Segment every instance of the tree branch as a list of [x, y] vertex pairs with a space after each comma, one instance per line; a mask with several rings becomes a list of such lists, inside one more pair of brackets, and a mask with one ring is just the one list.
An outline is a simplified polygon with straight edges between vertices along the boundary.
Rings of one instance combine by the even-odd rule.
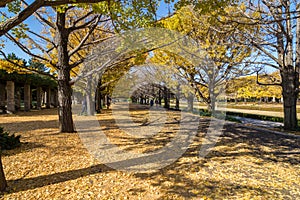
[[4, 35], [6, 33], [14, 27], [20, 24], [21, 23], [30, 16], [38, 9], [42, 6], [43, 6], [44, 1], [42, 0], [37, 0], [23, 10], [15, 16], [11, 18], [6, 20], [6, 21], [1, 23], [0, 26], [0, 36]]
[[13, 1], [14, 0], [2, 0], [0, 3], [0, 7], [6, 7], [7, 4]]
[[49, 62], [51, 65], [56, 66], [52, 63], [53, 62], [49, 60], [33, 53], [25, 46], [19, 42], [12, 36], [8, 33], [6, 35], [8, 39], [9, 39], [13, 42], [24, 52], [31, 56], [44, 61]]
[[[57, 6], [67, 4], [72, 4], [91, 3], [96, 3], [106, 1], [108, 0], [76, 0], [76, 2], [73, 1], [75, 0], [61, 0], [51, 1], [39, 0], [35, 0], [35, 1], [19, 13], [13, 17], [10, 18], [0, 24], [0, 36], [2, 36], [12, 29], [13, 28], [21, 23], [25, 20], [40, 8], [42, 7]], [[13, 1], [11, 0], [2, 0], [0, 3], [0, 7], [4, 7], [8, 3]]]
[[77, 23], [78, 23], [83, 20], [95, 12], [93, 11], [91, 11], [89, 12], [83, 16], [79, 18], [75, 21], [74, 21], [72, 26], [74, 26], [75, 27]]
[[263, 83], [259, 82], [259, 74], [257, 73], [259, 73], [257, 70], [256, 82], [258, 85], [269, 86], [282, 86], [282, 84], [280, 83]]
[[7, 58], [6, 54], [2, 51], [0, 49], [0, 53], [4, 58], [4, 59], [10, 63], [15, 65], [20, 68], [25, 70], [26, 71], [32, 72], [38, 74], [44, 75], [49, 77], [55, 80], [56, 79], [55, 76], [52, 75], [48, 73], [34, 69], [30, 69], [25, 66], [19, 65], [21, 64], [16, 63], [11, 60]]
[[100, 19], [100, 16], [97, 16], [97, 18], [95, 18], [95, 22], [93, 23], [89, 29], [89, 31], [87, 33], [78, 45], [78, 46], [73, 49], [69, 54], [69, 58], [70, 57], [77, 52], [78, 52], [88, 39], [92, 33], [95, 29]]
[[67, 4], [75, 4], [90, 3], [97, 3], [106, 1], [108, 0], [75, 0], [77, 1], [71, 0], [57, 0], [53, 1], [49, 0], [48, 1], [44, 1], [44, 5], [42, 6], [52, 6], [50, 7], [57, 6]]
[[258, 50], [262, 51], [262, 52], [273, 60], [275, 61], [273, 62], [275, 62], [280, 66], [282, 65], [280, 61], [278, 60], [280, 59], [278, 59], [271, 53], [267, 51], [262, 47], [258, 44], [253, 41], [252, 42], [253, 46], [257, 48]]
[[43, 40], [50, 43], [55, 47], [56, 46], [55, 43], [50, 40], [50, 39], [43, 36], [30, 30], [27, 31], [32, 34], [37, 37], [38, 37]]
[[34, 15], [38, 18], [36, 19], [41, 20], [39, 21], [43, 22], [52, 28], [55, 29], [55, 24], [51, 22], [43, 17], [37, 12], [36, 11]]

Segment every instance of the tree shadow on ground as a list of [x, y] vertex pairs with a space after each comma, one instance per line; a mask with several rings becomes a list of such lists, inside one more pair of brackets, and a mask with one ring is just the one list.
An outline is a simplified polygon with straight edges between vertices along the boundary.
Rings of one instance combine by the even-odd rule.
[[[120, 124], [122, 127], [124, 122], [118, 121], [118, 124], [114, 118], [106, 118], [104, 119], [100, 117], [98, 118], [100, 126], [104, 125], [103, 132], [104, 130], [106, 135], [113, 144], [122, 147], [124, 150], [129, 151], [139, 150], [139, 152], [144, 153], [149, 153], [157, 150], [163, 147], [169, 143], [175, 137], [175, 133], [179, 130], [180, 126], [178, 119], [180, 119], [180, 113], [175, 111], [172, 112], [173, 115], [168, 115], [165, 122], [160, 122], [156, 119], [148, 120], [150, 115], [145, 115], [145, 109], [149, 109], [149, 105], [138, 105], [137, 110], [135, 108], [131, 108], [132, 111], [142, 111], [142, 115], [140, 112], [131, 114], [132, 121], [137, 124], [128, 125], [124, 128], [120, 129]], [[138, 128], [143, 127], [145, 131], [148, 127], [149, 128], [148, 132], [155, 131], [159, 131], [158, 133], [150, 136], [144, 136], [140, 137], [134, 136], [126, 133], [127, 130], [132, 131], [131, 129], [140, 129]], [[104, 114], [107, 115], [112, 115], [111, 111], [105, 111]], [[161, 110], [156, 110], [157, 113]]]
[[100, 164], [96, 165], [95, 165], [85, 168], [79, 169], [56, 173], [52, 174], [39, 176], [31, 178], [23, 178], [15, 180], [8, 180], [7, 183], [8, 183], [8, 187], [6, 193], [14, 193], [33, 189], [63, 182], [71, 180], [75, 180], [75, 179], [89, 175], [111, 171], [112, 169], [104, 165]]
[[[162, 196], [160, 196], [160, 199], [201, 199], [199, 198], [208, 199], [224, 199], [229, 198], [229, 199], [238, 194], [242, 194], [246, 192], [258, 194], [266, 196], [270, 194], [268, 190], [259, 187], [251, 186], [247, 185], [247, 183], [244, 184], [240, 183], [234, 183], [223, 181], [219, 181], [212, 177], [208, 177], [201, 179], [196, 180], [179, 173], [178, 174], [179, 170], [186, 170], [187, 168], [183, 165], [174, 165], [165, 169], [161, 172], [152, 175], [138, 174], [135, 176], [141, 179], [153, 179], [153, 186], [159, 186], [162, 192]], [[177, 170], [172, 170], [174, 166]]]
[[[265, 183], [265, 177], [277, 175], [270, 171], [264, 171], [262, 165], [269, 164], [275, 167], [279, 164], [287, 164], [293, 166], [299, 165], [300, 161], [300, 140], [293, 137], [278, 135], [267, 132], [254, 130], [237, 124], [231, 124], [225, 125], [216, 145], [205, 158], [199, 159], [199, 154], [202, 144], [203, 137], [207, 135], [207, 130], [210, 125], [210, 118], [200, 119], [199, 132], [194, 142], [182, 157], [172, 164], [162, 169], [155, 173], [138, 173], [134, 176], [142, 180], [146, 179], [152, 181], [153, 186], [159, 186], [163, 194], [159, 199], [184, 199], [197, 198], [205, 196], [212, 199], [237, 198], [242, 198], [244, 193], [251, 194], [252, 197], [259, 196], [266, 198], [274, 198], [274, 191], [278, 193], [296, 198], [288, 189], [273, 188], [271, 191], [269, 186], [262, 187]], [[116, 139], [118, 146], [125, 146], [125, 150], [133, 150], [152, 146], [152, 150], [163, 146], [172, 138], [172, 134], [166, 133], [166, 137], [138, 138], [131, 138], [116, 134], [107, 135], [112, 139]], [[211, 168], [206, 163], [213, 163], [217, 162], [220, 168], [226, 168], [233, 160], [241, 162], [238, 164], [232, 164], [232, 166], [238, 168], [243, 166], [245, 158], [250, 160], [245, 169], [239, 171], [235, 169], [229, 173], [238, 173], [239, 176], [243, 177], [243, 181], [214, 177], [214, 172], [223, 170]], [[106, 131], [119, 129], [113, 120], [106, 120]], [[188, 176], [188, 173], [200, 174], [205, 172], [201, 178], [195, 179]], [[131, 193], [136, 194], [144, 190], [142, 188], [133, 188]], [[250, 184], [248, 181], [259, 181], [261, 185]], [[253, 164], [259, 171], [258, 176], [254, 168], [250, 169]], [[142, 153], [152, 152], [147, 150]], [[181, 160], [189, 160], [184, 162]]]
[[42, 129], [46, 129], [50, 128], [57, 129], [58, 127], [58, 121], [56, 120], [36, 120], [34, 121], [23, 121], [10, 123], [6, 123], [0, 124], [1, 127], [4, 127], [5, 130], [10, 131], [12, 126], [13, 128], [14, 126], [13, 131], [15, 132], [19, 132], [32, 131]]
[[31, 142], [21, 142], [21, 146], [11, 150], [2, 150], [2, 157], [11, 156], [21, 153], [23, 153], [25, 151], [30, 151], [36, 148], [44, 148], [45, 146], [45, 145], [41, 143]]
[[13, 114], [0, 114], [1, 117], [8, 117], [25, 116], [34, 116], [37, 112], [39, 116], [52, 115], [56, 115], [58, 114], [53, 112], [53, 111], [57, 111], [57, 108], [44, 109], [44, 108], [40, 110], [33, 109], [29, 111], [22, 111], [22, 110], [17, 112]]
[[[224, 131], [215, 147], [217, 147], [212, 151], [203, 159], [181, 161], [184, 159], [194, 158], [198, 156], [199, 149], [201, 148], [201, 143], [191, 146], [182, 157], [172, 164], [153, 173], [135, 173], [135, 177], [141, 180], [151, 180], [152, 185], [160, 188], [162, 195], [159, 199], [176, 199], [181, 198], [186, 199], [204, 197], [215, 199], [221, 199], [235, 197], [241, 197], [245, 192], [265, 197], [273, 197], [270, 191], [267, 187], [263, 188], [258, 185], [256, 186], [243, 182], [233, 181], [229, 178], [219, 179], [215, 176], [214, 171], [219, 169], [209, 168], [206, 164], [212, 161], [220, 163], [221, 167], [223, 162], [227, 162], [245, 156], [257, 157], [264, 160], [264, 162], [287, 162], [295, 166], [295, 161], [299, 162], [299, 154], [297, 153], [300, 149], [299, 140], [287, 137], [277, 135], [269, 134], [247, 129], [239, 126], [228, 125], [224, 127]], [[7, 193], [13, 193], [33, 189], [49, 185], [72, 180], [92, 174], [103, 173], [114, 170], [105, 165], [100, 164], [89, 167], [30, 178], [23, 178], [15, 180], [8, 180], [9, 187]], [[137, 186], [128, 190], [133, 195], [144, 192], [145, 189]], [[204, 175], [200, 178], [194, 178], [188, 173], [203, 173]], [[285, 155], [289, 155], [294, 158], [282, 158], [280, 152]], [[206, 121], [202, 121], [203, 132], [207, 127], [205, 125]], [[274, 150], [274, 156], [270, 158], [270, 150]], [[199, 134], [196, 139], [200, 141], [202, 136]], [[280, 191], [288, 194], [290, 191]], [[145, 158], [140, 158], [142, 163]], [[242, 175], [247, 177], [247, 174]]]
[[[264, 199], [274, 199], [273, 191], [283, 194], [289, 195], [290, 191], [267, 186], [261, 187], [265, 182], [265, 177], [272, 174], [272, 172], [261, 172], [257, 175], [252, 174], [253, 170], [248, 166], [251, 170], [247, 168], [241, 170], [235, 169], [241, 166], [230, 162], [241, 160], [239, 164], [243, 165], [244, 158], [249, 158], [250, 163], [263, 170], [262, 164], [267, 163], [272, 163], [275, 167], [278, 163], [291, 165], [293, 167], [300, 164], [300, 139], [256, 131], [237, 125], [230, 124], [223, 127], [223, 132], [215, 146], [206, 157], [202, 159], [198, 157], [201, 146], [201, 142], [206, 133], [209, 126], [209, 119], [202, 119], [199, 125], [199, 133], [195, 138], [194, 142], [182, 156], [172, 164], [153, 173], [135, 173], [134, 176], [141, 181], [150, 180], [153, 187], [158, 187], [162, 195], [159, 199], [189, 199], [193, 198], [198, 199], [205, 196], [212, 199], [223, 199], [242, 198], [245, 193], [251, 193], [250, 197], [263, 196]], [[29, 178], [23, 178], [15, 180], [8, 180], [8, 193], [12, 193], [29, 190], [53, 184], [64, 182], [93, 174], [109, 172], [114, 170], [105, 165], [99, 164], [90, 167]], [[128, 146], [128, 150], [138, 149], [147, 144], [144, 140], [137, 141], [136, 138], [130, 138], [117, 135], [110, 135], [119, 140], [125, 140], [118, 145]], [[128, 190], [134, 195], [145, 192], [145, 188], [138, 185]], [[157, 138], [151, 141], [151, 145], [164, 145], [167, 138]], [[63, 146], [56, 149], [57, 153], [68, 152], [71, 146]], [[221, 174], [222, 169], [226, 171], [227, 166], [233, 167], [231, 174]], [[140, 157], [134, 163], [140, 163], [145, 162], [146, 158]], [[110, 121], [105, 121], [105, 123], [111, 123], [112, 130], [117, 130], [116, 125]], [[260, 185], [250, 184], [250, 180], [259, 181]], [[238, 180], [238, 174], [244, 180]], [[260, 160], [260, 163], [255, 163], [254, 160]], [[210, 164], [218, 164], [211, 167]], [[169, 133], [165, 133], [167, 137]], [[225, 175], [232, 175], [226, 177]]]
[[[249, 156], [264, 160], [266, 162], [279, 162], [288, 163], [292, 165], [299, 165], [300, 161], [300, 138], [295, 138], [292, 136], [285, 136], [281, 135], [273, 134], [269, 132], [258, 131], [251, 129], [238, 125], [228, 125], [224, 127], [224, 131], [220, 138], [220, 140], [215, 147], [219, 147], [219, 150], [213, 150], [206, 158], [217, 158], [221, 161], [244, 156]], [[193, 154], [189, 156], [194, 156]]]
[[[161, 199], [176, 199], [181, 198], [186, 199], [203, 197], [207, 197], [212, 199], [237, 198], [242, 198], [244, 194], [252, 194], [252, 197], [259, 196], [274, 198], [274, 191], [283, 195], [295, 198], [299, 197], [291, 193], [288, 189], [270, 188], [252, 184], [248, 184], [248, 181], [261, 181], [262, 185], [266, 183], [266, 179], [273, 171], [256, 172], [255, 169], [247, 168], [235, 171], [235, 173], [239, 173], [243, 180], [234, 181], [229, 176], [226, 180], [226, 174], [221, 179], [215, 175], [221, 175], [219, 171], [223, 171], [226, 167], [236, 165], [230, 162], [238, 159], [242, 161], [246, 158], [253, 158], [253, 160], [261, 160], [257, 164], [251, 160], [251, 165], [259, 167], [266, 163], [270, 163], [276, 166], [279, 163], [298, 166], [300, 162], [300, 139], [296, 139], [292, 137], [277, 135], [265, 132], [260, 132], [237, 125], [230, 125], [224, 126], [223, 134], [220, 137], [218, 142], [210, 153], [204, 158], [193, 161], [181, 161], [189, 159], [194, 160], [199, 156], [200, 144], [191, 146], [181, 158], [171, 165], [155, 173], [150, 174], [144, 173], [135, 174], [137, 178], [144, 179], [149, 179], [153, 180], [153, 186], [160, 186], [164, 193]], [[203, 174], [202, 178], [193, 179], [189, 174]], [[210, 163], [218, 163], [219, 168], [210, 167]], [[240, 168], [244, 165], [242, 164], [234, 167]], [[281, 179], [277, 182], [284, 181]]]

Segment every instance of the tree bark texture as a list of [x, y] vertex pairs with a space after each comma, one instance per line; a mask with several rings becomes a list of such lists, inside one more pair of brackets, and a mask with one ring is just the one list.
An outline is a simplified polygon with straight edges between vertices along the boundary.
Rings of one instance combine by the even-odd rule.
[[1, 192], [5, 191], [6, 187], [7, 187], [7, 183], [4, 172], [2, 162], [2, 157], [1, 159], [2, 155], [1, 150], [0, 148], [0, 190]]
[[70, 73], [71, 69], [69, 65], [68, 46], [68, 41], [69, 33], [68, 28], [67, 30], [65, 26], [66, 20], [66, 13], [57, 12], [57, 19], [56, 23], [57, 29], [56, 36], [56, 40], [58, 47], [58, 61], [57, 65], [58, 71], [58, 97], [59, 105], [58, 109], [59, 115], [59, 126], [60, 132], [75, 132], [72, 116], [72, 98], [71, 100], [72, 93], [72, 89], [69, 83], [70, 79]]
[[297, 116], [297, 101], [298, 95], [299, 81], [299, 77], [294, 71], [293, 67], [291, 66], [286, 68], [281, 72], [282, 82], [282, 92], [283, 98], [284, 118], [284, 128], [287, 130], [294, 130], [298, 127]]

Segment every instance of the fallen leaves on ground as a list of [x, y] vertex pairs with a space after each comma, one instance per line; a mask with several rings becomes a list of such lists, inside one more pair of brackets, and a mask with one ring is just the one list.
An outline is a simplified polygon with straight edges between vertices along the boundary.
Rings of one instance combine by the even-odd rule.
[[[259, 132], [234, 125], [226, 125], [218, 143], [206, 157], [201, 159], [197, 156], [201, 145], [201, 139], [207, 128], [208, 119], [202, 119], [198, 135], [185, 154], [174, 163], [156, 172], [150, 173], [140, 173], [117, 171], [106, 166], [93, 158], [84, 147], [77, 133], [58, 133], [57, 111], [53, 109], [35, 111], [13, 115], [0, 115], [0, 125], [12, 133], [21, 134], [22, 147], [4, 152], [2, 159], [8, 185], [7, 191], [1, 195], [3, 199], [116, 199], [251, 199], [300, 199], [300, 139], [291, 138]], [[98, 117], [103, 130], [112, 142], [129, 151], [142, 152], [150, 152], [160, 148], [169, 142], [179, 125], [173, 121], [178, 116], [178, 112], [168, 111], [168, 122], [158, 135], [145, 139], [131, 137], [118, 129], [110, 110], [104, 110]], [[131, 116], [135, 122], [145, 125], [148, 121], [148, 107], [134, 107], [130, 109]]]

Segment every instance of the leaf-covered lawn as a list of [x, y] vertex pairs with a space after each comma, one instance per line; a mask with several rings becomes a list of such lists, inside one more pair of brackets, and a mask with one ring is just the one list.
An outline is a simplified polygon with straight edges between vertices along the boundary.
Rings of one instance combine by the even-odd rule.
[[[228, 125], [224, 127], [224, 132], [215, 148], [211, 151], [205, 159], [198, 158], [198, 152], [201, 146], [201, 136], [206, 132], [207, 119], [201, 120], [198, 136], [185, 154], [174, 163], [156, 172], [150, 173], [138, 173], [117, 171], [102, 164], [93, 158], [84, 147], [78, 134], [58, 134], [57, 112], [54, 108], [49, 110], [35, 111], [13, 115], [0, 115], [0, 126], [4, 126], [6, 130], [22, 135], [21, 140], [23, 144], [20, 148], [4, 152], [3, 159], [4, 170], [8, 181], [8, 189], [6, 193], [1, 195], [3, 199], [115, 199], [249, 199], [300, 199], [300, 139], [291, 138], [259, 132], [234, 125]], [[103, 129], [112, 142], [129, 151], [144, 152], [149, 152], [164, 146], [169, 140], [178, 126], [172, 121], [179, 114], [173, 111], [169, 111], [168, 124], [159, 134], [147, 139], [139, 139], [126, 136], [116, 125], [110, 111], [105, 111], [97, 116]], [[147, 110], [132, 107], [131, 114], [133, 120], [147, 126]]]

